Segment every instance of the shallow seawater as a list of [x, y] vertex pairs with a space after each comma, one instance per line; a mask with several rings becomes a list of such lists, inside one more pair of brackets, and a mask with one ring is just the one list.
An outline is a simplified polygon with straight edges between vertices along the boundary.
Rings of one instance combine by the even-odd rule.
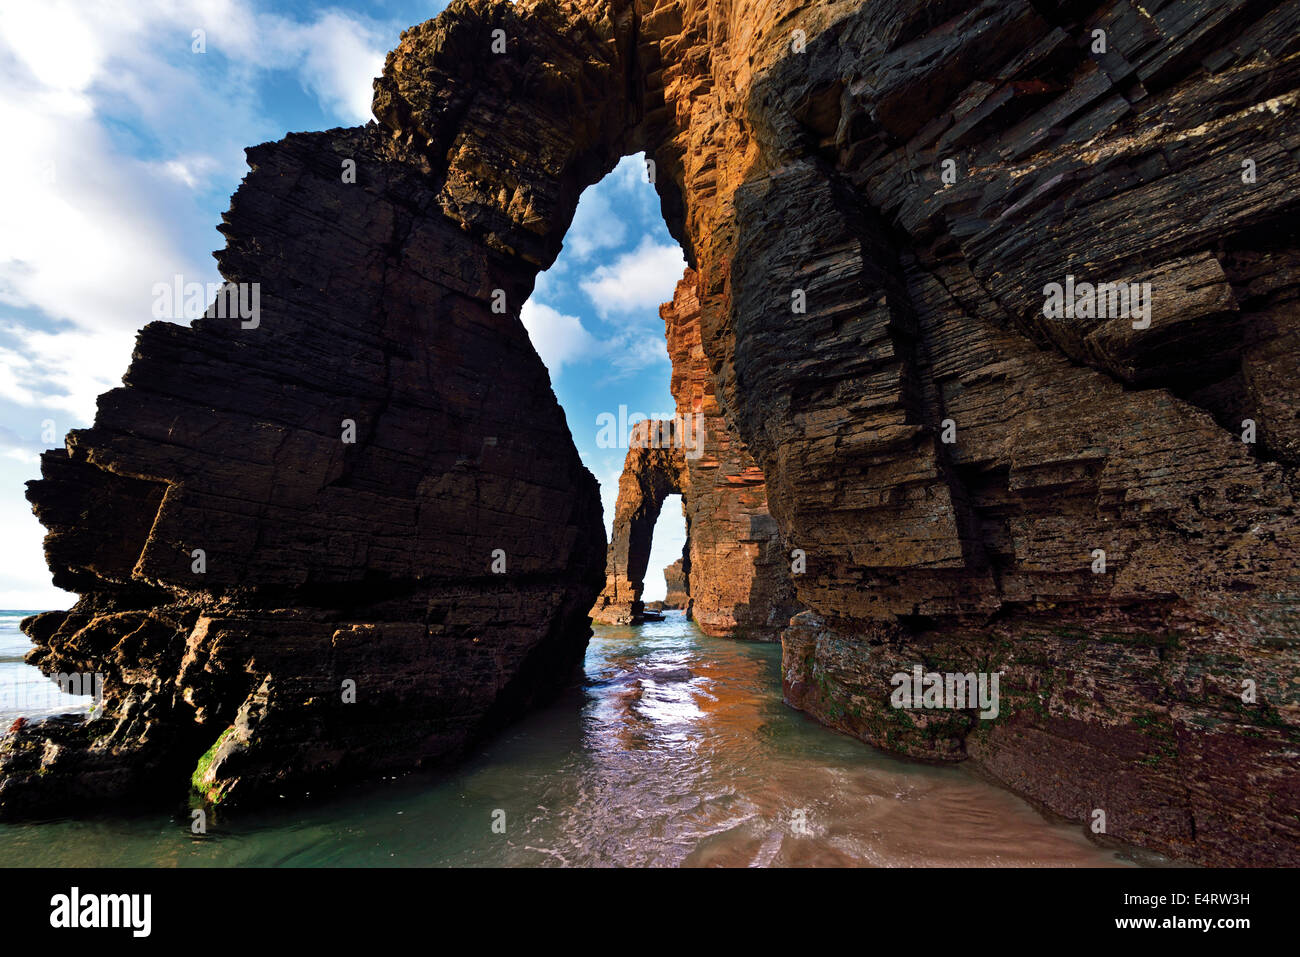
[[[0, 865], [132, 866], [367, 865], [537, 866], [592, 865], [1134, 866], [1129, 856], [1093, 845], [1078, 826], [1050, 822], [1023, 801], [960, 767], [934, 767], [896, 759], [818, 725], [780, 702], [780, 648], [706, 637], [679, 613], [636, 628], [597, 627], [585, 660], [584, 679], [558, 701], [512, 726], [455, 769], [438, 775], [412, 775], [282, 807], [210, 818], [207, 835], [192, 835], [187, 810], [0, 826]], [[14, 681], [7, 649], [0, 681]], [[505, 833], [493, 831], [504, 813]]]
[[17, 717], [37, 718], [62, 713], [88, 711], [93, 702], [91, 695], [76, 695], [64, 693], [56, 683], [45, 676], [37, 669], [24, 663], [24, 656], [32, 647], [32, 643], [17, 627], [23, 618], [35, 613], [30, 611], [0, 610], [0, 732], [6, 730]]

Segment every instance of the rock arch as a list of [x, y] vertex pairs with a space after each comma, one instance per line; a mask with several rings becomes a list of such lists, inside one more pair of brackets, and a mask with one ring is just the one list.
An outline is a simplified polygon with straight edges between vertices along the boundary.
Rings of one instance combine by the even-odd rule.
[[[407, 30], [375, 85], [376, 124], [302, 135], [248, 149], [249, 171], [220, 227], [228, 242], [216, 259], [227, 283], [259, 291], [260, 312], [245, 319], [211, 314], [188, 327], [156, 322], [143, 328], [122, 387], [102, 396], [93, 428], [69, 434], [65, 449], [48, 452], [27, 495], [47, 529], [46, 552], [56, 583], [82, 596], [71, 611], [42, 614], [23, 623], [36, 645], [28, 659], [46, 671], [104, 673], [104, 708], [92, 721], [31, 723], [0, 744], [0, 812], [14, 814], [175, 795], [203, 755], [196, 785], [215, 801], [249, 802], [350, 777], [417, 768], [445, 758], [570, 680], [590, 634], [587, 613], [601, 585], [605, 546], [597, 485], [579, 459], [546, 373], [517, 317], [539, 271], [554, 261], [582, 190], [640, 146], [644, 112], [634, 5], [456, 1], [441, 17]], [[510, 38], [504, 55], [490, 49], [496, 28]]]
[[[689, 502], [691, 493], [684, 449], [674, 440], [674, 421], [645, 420], [635, 426], [621, 475], [606, 565], [606, 583], [591, 612], [596, 621], [613, 624], [640, 622], [644, 606], [641, 599], [654, 530], [665, 501], [670, 495], [682, 495], [683, 514], [690, 516]], [[690, 524], [687, 528], [688, 546], [685, 554], [689, 555]]]
[[636, 428], [621, 476], [606, 568], [606, 585], [592, 611], [593, 619], [607, 623], [638, 622], [642, 611], [641, 595], [653, 531], [665, 496], [680, 492], [688, 536], [681, 562], [689, 614], [708, 635], [775, 641], [800, 609], [791, 574], [790, 556], [768, 507], [765, 479], [743, 440], [736, 435], [723, 414], [702, 345], [698, 273], [688, 268], [671, 301], [661, 306], [672, 369], [670, 385], [678, 410], [674, 420], [643, 422]]

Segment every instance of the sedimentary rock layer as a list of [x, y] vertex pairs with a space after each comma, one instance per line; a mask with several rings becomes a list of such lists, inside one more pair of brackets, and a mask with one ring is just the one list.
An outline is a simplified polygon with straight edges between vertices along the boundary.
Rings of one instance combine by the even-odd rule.
[[684, 565], [685, 558], [677, 560], [664, 568], [664, 574], [666, 589], [665, 598], [661, 604], [664, 608], [686, 610], [689, 606], [689, 595], [688, 570]]
[[692, 423], [689, 433], [697, 438], [696, 447], [685, 456], [688, 493], [684, 499], [688, 527], [691, 615], [706, 634], [775, 641], [798, 608], [791, 579], [792, 563], [777, 524], [769, 513], [764, 478], [745, 445], [728, 424], [718, 403], [708, 362], [702, 346], [697, 274], [690, 268], [676, 288], [673, 300], [661, 306], [672, 369], [670, 387], [675, 399], [678, 421]]
[[[784, 542], [807, 553], [797, 597], [807, 610], [784, 636], [786, 698], [827, 722], [890, 749], [931, 758], [971, 759], [1023, 793], [1080, 822], [1104, 810], [1108, 834], [1199, 861], [1300, 862], [1298, 582], [1296, 369], [1300, 7], [1271, 3], [692, 3], [655, 15], [669, 123], [655, 155], [685, 196], [683, 230], [699, 274], [702, 338], [724, 414], [760, 467]], [[918, 664], [931, 671], [1004, 672], [1001, 717], [891, 708], [891, 676]], [[1045, 287], [1072, 277], [1092, 283], [1151, 283], [1151, 321], [1135, 329], [1130, 317], [1045, 317]]]

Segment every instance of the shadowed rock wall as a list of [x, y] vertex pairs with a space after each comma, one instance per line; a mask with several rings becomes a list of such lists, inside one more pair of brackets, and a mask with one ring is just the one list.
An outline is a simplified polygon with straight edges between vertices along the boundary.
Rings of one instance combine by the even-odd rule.
[[[185, 327], [158, 322], [143, 329], [122, 387], [101, 397], [94, 428], [69, 434], [66, 449], [49, 452], [28, 496], [49, 530], [45, 548], [57, 584], [82, 595], [73, 610], [28, 619], [32, 661], [45, 671], [103, 673], [106, 699], [93, 721], [30, 723], [0, 744], [0, 809], [13, 814], [141, 798], [178, 799], [191, 779], [214, 801], [249, 801], [346, 777], [408, 770], [441, 760], [572, 679], [590, 633], [587, 612], [603, 580], [604, 539], [597, 484], [579, 460], [546, 373], [517, 317], [538, 270], [554, 259], [582, 188], [613, 168], [636, 110], [628, 99], [631, 11], [457, 3], [443, 17], [407, 31], [376, 86], [377, 126], [293, 136], [248, 150], [251, 171], [232, 200], [218, 261], [225, 280], [260, 289], [260, 314], [252, 321], [212, 316]], [[500, 26], [513, 37], [510, 56], [490, 54], [491, 30]]]
[[[973, 761], [1022, 793], [1080, 822], [1104, 810], [1108, 834], [1202, 862], [1300, 862], [1297, 655], [1296, 389], [1299, 7], [1273, 3], [895, 3], [715, 3], [679, 6], [662, 46], [665, 93], [676, 123], [655, 156], [685, 196], [685, 225], [700, 281], [702, 343], [725, 416], [759, 467], [785, 545], [806, 552], [807, 572], [794, 578], [804, 612], [784, 636], [786, 699], [828, 723], [889, 749], [930, 758]], [[933, 672], [1002, 672], [1002, 707], [997, 720], [980, 720], [972, 708], [934, 711], [891, 707], [891, 677], [916, 665]], [[1049, 283], [1151, 283], [1150, 325], [1135, 330], [1129, 317], [1051, 320], [1042, 313]]]

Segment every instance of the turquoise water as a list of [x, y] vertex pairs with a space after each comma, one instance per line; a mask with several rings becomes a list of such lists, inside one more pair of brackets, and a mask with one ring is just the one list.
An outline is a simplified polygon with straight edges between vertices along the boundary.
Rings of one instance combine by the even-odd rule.
[[[215, 812], [206, 835], [192, 835], [188, 809], [0, 826], [0, 865], [319, 866], [796, 865], [1131, 866], [1134, 861], [1088, 842], [1081, 827], [1049, 822], [1024, 802], [960, 767], [932, 767], [892, 758], [811, 721], [780, 702], [779, 647], [708, 638], [677, 612], [636, 628], [596, 627], [581, 682], [552, 705], [518, 722], [452, 771], [384, 781], [296, 804], [231, 816]], [[5, 631], [0, 683], [30, 679], [13, 660], [18, 643]]]

